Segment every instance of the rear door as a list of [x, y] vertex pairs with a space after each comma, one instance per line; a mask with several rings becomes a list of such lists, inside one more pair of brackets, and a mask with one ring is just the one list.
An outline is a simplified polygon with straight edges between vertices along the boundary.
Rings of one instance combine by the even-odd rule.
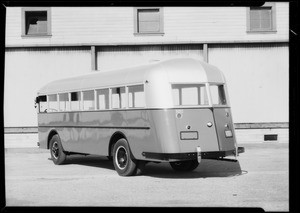
[[216, 132], [216, 127], [214, 123], [214, 118], [212, 110], [209, 108], [196, 108], [194, 109], [191, 108], [187, 109], [176, 109], [175, 112], [178, 139], [180, 146], [180, 152], [195, 152], [197, 146], [200, 146], [201, 151], [205, 152], [214, 151], [219, 151], [218, 138]]
[[219, 143], [220, 151], [234, 150], [235, 146], [235, 140], [234, 129], [232, 121], [230, 108], [226, 107], [223, 108], [214, 108], [213, 111], [216, 128]]

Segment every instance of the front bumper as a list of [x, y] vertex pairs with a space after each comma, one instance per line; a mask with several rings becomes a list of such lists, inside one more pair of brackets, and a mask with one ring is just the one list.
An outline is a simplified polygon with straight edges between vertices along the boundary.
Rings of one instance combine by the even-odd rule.
[[[147, 152], [143, 152], [142, 154], [145, 158], [150, 159], [152, 159], [164, 161], [183, 160], [196, 160], [198, 155], [197, 156], [197, 152], [181, 153], [159, 153]], [[228, 156], [235, 155], [236, 153], [235, 149], [233, 150], [223, 151], [205, 152], [201, 152], [201, 158], [204, 159], [217, 159], [222, 158]], [[240, 153], [244, 153], [245, 151], [244, 147], [238, 147], [238, 154]]]

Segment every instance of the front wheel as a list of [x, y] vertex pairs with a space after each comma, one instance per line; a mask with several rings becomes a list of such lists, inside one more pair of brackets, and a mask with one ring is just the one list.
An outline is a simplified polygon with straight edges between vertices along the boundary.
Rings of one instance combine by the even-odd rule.
[[180, 171], [183, 172], [188, 171], [192, 171], [197, 168], [199, 164], [197, 160], [189, 160], [187, 161], [182, 161], [174, 162], [170, 162], [171, 167], [176, 171]]
[[63, 164], [66, 159], [66, 154], [65, 154], [59, 137], [57, 134], [53, 136], [50, 141], [50, 151], [51, 157], [54, 163], [54, 164], [58, 165]]
[[114, 167], [117, 172], [120, 176], [130, 176], [135, 174], [137, 166], [136, 161], [131, 158], [131, 156], [129, 146], [126, 140], [125, 139], [121, 139], [117, 141], [113, 148], [113, 161]]

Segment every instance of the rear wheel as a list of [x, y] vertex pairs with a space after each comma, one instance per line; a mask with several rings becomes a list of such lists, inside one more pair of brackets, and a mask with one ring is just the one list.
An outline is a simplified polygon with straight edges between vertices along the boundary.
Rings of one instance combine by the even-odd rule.
[[50, 141], [50, 151], [51, 157], [54, 163], [54, 164], [59, 165], [64, 163], [66, 159], [66, 154], [65, 154], [62, 146], [61, 141], [58, 135], [57, 134], [53, 136]]
[[131, 156], [129, 146], [126, 140], [124, 139], [119, 139], [116, 143], [113, 148], [113, 161], [114, 167], [117, 172], [120, 176], [130, 176], [135, 174], [137, 166], [136, 161], [131, 158]]
[[199, 164], [197, 160], [189, 160], [187, 161], [182, 161], [174, 162], [170, 162], [171, 167], [176, 171], [180, 171], [183, 172], [188, 171], [192, 171], [197, 168]]

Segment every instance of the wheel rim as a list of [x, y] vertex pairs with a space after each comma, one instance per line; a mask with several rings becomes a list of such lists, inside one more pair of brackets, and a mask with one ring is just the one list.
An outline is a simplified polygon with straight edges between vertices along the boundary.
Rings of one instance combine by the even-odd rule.
[[118, 167], [118, 168], [122, 170], [126, 168], [128, 161], [128, 154], [126, 148], [122, 146], [119, 146], [116, 151], [116, 155], [115, 162]]
[[52, 156], [56, 159], [58, 159], [59, 155], [59, 147], [57, 142], [55, 141], [52, 146], [52, 150], [51, 148], [52, 152]]

